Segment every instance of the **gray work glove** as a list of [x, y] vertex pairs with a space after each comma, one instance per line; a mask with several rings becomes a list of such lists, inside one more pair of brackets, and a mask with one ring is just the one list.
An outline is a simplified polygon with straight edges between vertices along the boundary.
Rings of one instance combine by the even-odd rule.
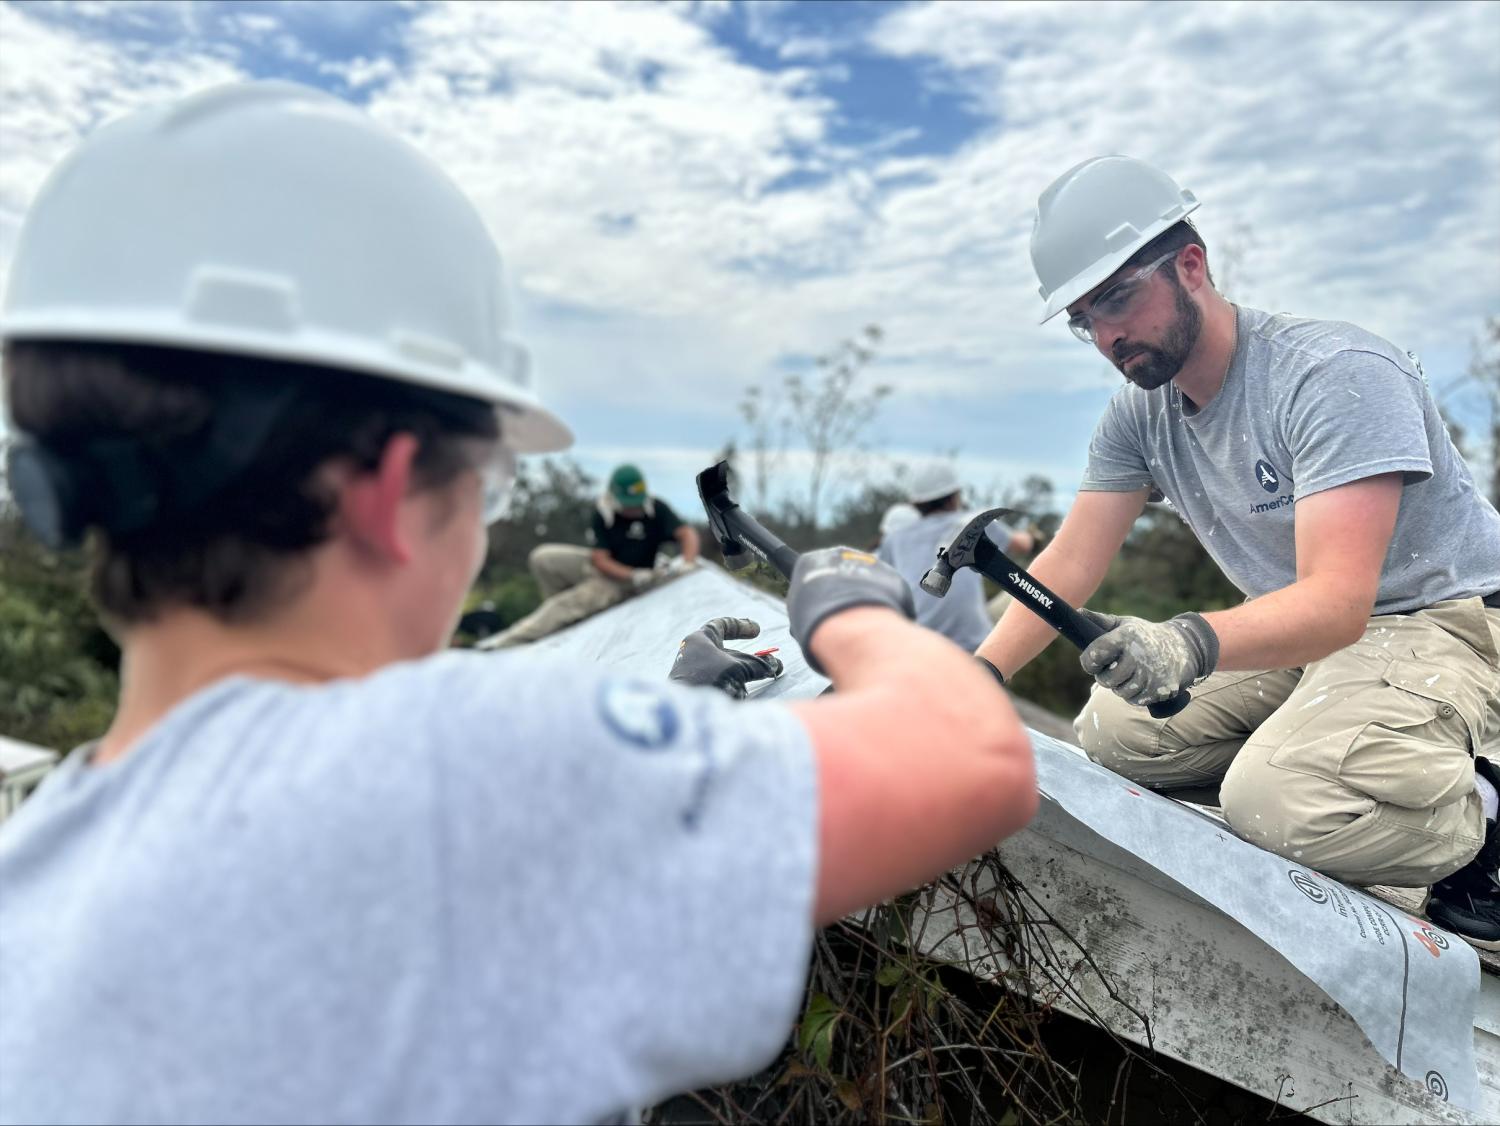
[[1183, 613], [1163, 623], [1152, 623], [1136, 617], [1108, 615], [1085, 609], [1078, 611], [1107, 631], [1084, 650], [1079, 662], [1097, 682], [1133, 705], [1144, 707], [1174, 697], [1182, 690], [1212, 673], [1219, 659], [1219, 638], [1200, 613]]
[[803, 553], [794, 570], [787, 596], [787, 604], [791, 633], [798, 642], [809, 665], [819, 673], [823, 672], [809, 648], [810, 640], [823, 621], [832, 615], [857, 606], [876, 606], [894, 609], [909, 619], [916, 617], [912, 590], [900, 573], [871, 555], [848, 547], [835, 547]]
[[738, 699], [745, 699], [749, 682], [778, 677], [783, 671], [782, 663], [772, 655], [761, 656], [724, 648], [724, 641], [755, 638], [761, 632], [758, 623], [748, 619], [721, 617], [712, 620], [683, 640], [669, 675], [671, 681], [697, 686], [713, 686]]

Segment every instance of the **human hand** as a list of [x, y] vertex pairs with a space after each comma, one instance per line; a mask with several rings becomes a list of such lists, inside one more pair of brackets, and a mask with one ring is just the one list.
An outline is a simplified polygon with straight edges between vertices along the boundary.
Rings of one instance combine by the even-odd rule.
[[888, 607], [911, 619], [916, 616], [911, 588], [898, 572], [873, 556], [847, 547], [834, 547], [803, 553], [794, 570], [787, 596], [787, 605], [792, 635], [798, 642], [809, 664], [815, 671], [824, 672], [810, 650], [810, 642], [818, 627], [830, 616], [857, 606]]
[[670, 680], [688, 685], [716, 687], [737, 699], [746, 698], [749, 682], [778, 677], [783, 671], [782, 663], [772, 655], [762, 656], [724, 648], [724, 641], [754, 638], [761, 632], [758, 623], [748, 619], [721, 617], [712, 620], [682, 640], [669, 676]]
[[1108, 615], [1084, 609], [1078, 612], [1106, 630], [1083, 651], [1079, 662], [1096, 681], [1135, 706], [1148, 706], [1173, 698], [1184, 689], [1211, 674], [1219, 660], [1219, 639], [1210, 625], [1197, 613], [1183, 613], [1163, 623], [1152, 623], [1136, 617]]

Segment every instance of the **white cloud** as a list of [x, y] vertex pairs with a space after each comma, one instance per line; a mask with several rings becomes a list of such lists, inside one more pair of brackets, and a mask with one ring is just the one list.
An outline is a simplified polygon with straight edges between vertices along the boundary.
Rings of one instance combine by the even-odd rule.
[[689, 356], [697, 369], [748, 377], [781, 349], [826, 345], [821, 332], [802, 337], [798, 318], [773, 329], [763, 299], [783, 285], [770, 262], [801, 270], [819, 268], [837, 254], [829, 228], [855, 233], [860, 223], [860, 180], [846, 177], [824, 191], [767, 195], [768, 186], [799, 166], [798, 150], [822, 144], [834, 105], [813, 89], [805, 72], [770, 74], [736, 61], [703, 25], [661, 8], [595, 3], [581, 13], [560, 5], [460, 5], [426, 10], [414, 22], [405, 41], [411, 62], [369, 100], [370, 112], [412, 138], [443, 164], [482, 207], [529, 292], [553, 302], [609, 313], [622, 335], [603, 348], [596, 338], [591, 362], [575, 354], [591, 349], [571, 321], [542, 327], [545, 368], [590, 389], [609, 384], [621, 365], [640, 369], [630, 393], [697, 393], [678, 361]]
[[358, 90], [387, 81], [398, 73], [395, 64], [387, 57], [368, 58], [361, 56], [349, 61], [325, 61], [318, 66], [322, 73], [331, 74], [340, 77], [351, 90]]
[[23, 211], [48, 171], [84, 135], [111, 118], [144, 104], [179, 96], [243, 76], [238, 69], [216, 58], [173, 48], [148, 50], [139, 45], [110, 43], [86, 37], [29, 16], [13, 5], [0, 3], [0, 155], [0, 210]]
[[[1422, 348], [1454, 339], [1500, 301], [1500, 13], [1493, 5], [1318, 4], [980, 5], [940, 3], [896, 10], [872, 30], [871, 45], [896, 56], [935, 61], [943, 83], [955, 83], [1004, 126], [947, 167], [928, 193], [966, 211], [996, 189], [1012, 215], [1060, 171], [1094, 154], [1122, 151], [1153, 161], [1196, 191], [1204, 206], [1197, 216], [1210, 241], [1244, 223], [1257, 235], [1247, 271], [1256, 284], [1245, 296], [1309, 315], [1349, 318]], [[1012, 230], [998, 268], [1016, 292], [1029, 283], [1023, 230]]]
[[785, 40], [778, 45], [778, 57], [787, 60], [826, 60], [834, 54], [839, 47], [833, 41], [825, 38], [795, 36]]
[[[846, 41], [799, 34], [785, 5], [660, 4], [439, 4], [410, 8], [395, 50], [367, 30], [390, 10], [382, 5], [296, 5], [258, 8], [252, 19], [277, 18], [291, 56], [305, 61], [313, 19], [344, 28], [348, 51], [316, 64], [368, 100], [369, 111], [433, 155], [478, 203], [519, 280], [523, 324], [553, 398], [614, 423], [583, 435], [594, 451], [642, 429], [662, 410], [693, 416], [707, 450], [732, 432], [738, 392], [785, 355], [815, 355], [872, 320], [887, 330], [872, 377], [897, 386], [882, 428], [894, 448], [931, 452], [978, 419], [1043, 432], [1045, 420], [1010, 418], [1004, 403], [1109, 387], [1113, 375], [1055, 324], [1041, 328], [1027, 248], [1035, 196], [1058, 173], [1088, 156], [1123, 150], [1156, 162], [1204, 199], [1200, 224], [1219, 259], [1236, 241], [1248, 247], [1234, 272], [1238, 297], [1280, 309], [1355, 320], [1425, 354], [1463, 363], [1477, 318], [1500, 305], [1500, 7], [1477, 4], [938, 4], [880, 8], [860, 49], [917, 66], [937, 93], [958, 91], [985, 124], [953, 152], [924, 151], [906, 118], [883, 141], [856, 149], [834, 139], [862, 95], [856, 74], [836, 82]], [[200, 15], [177, 44], [150, 52], [0, 5], [0, 265], [6, 258], [6, 215], [19, 215], [48, 167], [85, 131], [129, 106], [230, 78], [249, 68], [245, 36]], [[725, 42], [729, 24], [799, 65], [771, 73], [746, 63]], [[1059, 434], [1048, 467], [1062, 479], [1081, 455], [1087, 432]]]

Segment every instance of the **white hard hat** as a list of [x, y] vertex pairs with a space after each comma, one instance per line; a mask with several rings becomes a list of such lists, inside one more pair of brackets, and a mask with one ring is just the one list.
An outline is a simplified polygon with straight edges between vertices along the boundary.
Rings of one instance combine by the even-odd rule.
[[882, 516], [879, 526], [879, 532], [882, 537], [889, 535], [913, 524], [920, 520], [921, 516], [917, 509], [911, 504], [903, 502], [899, 502], [890, 506]]
[[569, 446], [572, 435], [531, 390], [527, 351], [509, 337], [501, 256], [470, 201], [430, 160], [350, 105], [330, 95], [288, 82], [231, 84], [131, 115], [96, 131], [59, 165], [40, 189], [21, 229], [0, 318], [3, 338], [153, 344], [331, 366], [473, 397], [497, 405], [505, 444], [519, 452], [548, 452]]
[[913, 473], [908, 492], [908, 499], [914, 504], [921, 504], [937, 500], [960, 491], [962, 486], [952, 463], [938, 462], [922, 466]]
[[1200, 205], [1192, 192], [1183, 190], [1166, 174], [1141, 160], [1115, 155], [1089, 159], [1066, 172], [1045, 189], [1039, 198], [1030, 247], [1040, 293], [1045, 302], [1043, 323], [1099, 285], [1152, 239], [1186, 217]]

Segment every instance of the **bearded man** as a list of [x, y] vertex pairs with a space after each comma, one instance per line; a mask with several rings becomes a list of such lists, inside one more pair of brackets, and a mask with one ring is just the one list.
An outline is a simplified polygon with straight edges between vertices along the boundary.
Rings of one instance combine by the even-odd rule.
[[[1048, 320], [1066, 310], [1070, 330], [1110, 361], [1125, 378], [1094, 432], [1082, 488], [1051, 546], [1031, 566], [1036, 577], [1075, 605], [1091, 597], [1148, 499], [1168, 500], [1247, 600], [1230, 610], [1180, 615], [1164, 623], [1094, 612], [1106, 632], [1081, 657], [1097, 685], [1075, 728], [1091, 759], [1158, 791], [1219, 783], [1224, 817], [1239, 835], [1285, 857], [1356, 884], [1432, 885], [1428, 916], [1482, 948], [1500, 949], [1496, 767], [1477, 752], [1500, 727], [1500, 515], [1481, 493], [1451, 440], [1415, 356], [1358, 326], [1239, 308], [1215, 290], [1203, 238], [1186, 218], [1199, 202], [1160, 170], [1126, 156], [1088, 160], [1057, 179], [1040, 197], [1030, 248]], [[1002, 678], [1012, 676], [1054, 637], [1052, 629], [1024, 610], [1008, 612], [976, 652]], [[1145, 707], [1192, 687], [1192, 703], [1171, 719], [1155, 720]]]

